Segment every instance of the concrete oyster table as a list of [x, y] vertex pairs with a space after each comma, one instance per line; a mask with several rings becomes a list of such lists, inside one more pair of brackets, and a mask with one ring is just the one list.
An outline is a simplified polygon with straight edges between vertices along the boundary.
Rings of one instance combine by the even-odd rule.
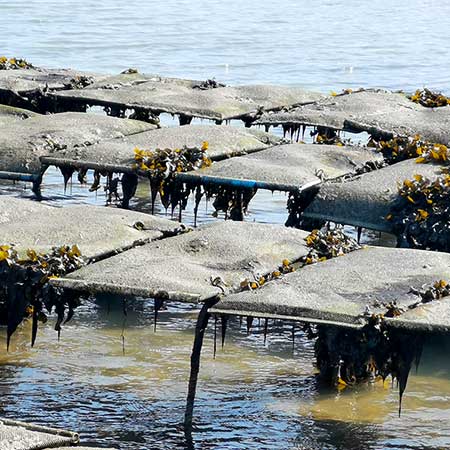
[[317, 195], [303, 213], [305, 218], [334, 222], [372, 229], [378, 231], [391, 232], [391, 224], [386, 218], [390, 211], [394, 202], [398, 196], [398, 187], [407, 179], [411, 180], [416, 173], [431, 179], [437, 178], [441, 172], [441, 166], [434, 164], [419, 164], [413, 159], [397, 163], [390, 166], [361, 175], [353, 179], [336, 183], [331, 182], [325, 183], [321, 186]]
[[[223, 86], [219, 84], [215, 87], [202, 86], [191, 80], [184, 80], [164, 78], [154, 79], [148, 76], [141, 77], [141, 82], [135, 82], [139, 75], [133, 74], [126, 75], [122, 74], [119, 79], [103, 80], [99, 83], [91, 85], [84, 89], [74, 90], [70, 92], [54, 92], [50, 96], [61, 109], [91, 105], [98, 105], [119, 110], [127, 109], [145, 111], [158, 115], [162, 113], [176, 114], [180, 116], [180, 124], [189, 123], [193, 116], [220, 122], [225, 120], [238, 119], [251, 123], [261, 111], [279, 109], [285, 106], [289, 106], [309, 103], [323, 98], [322, 94], [311, 92], [298, 88], [265, 85], [229, 86]], [[129, 77], [130, 81], [125, 80]]]
[[285, 144], [253, 154], [215, 163], [210, 167], [193, 172], [189, 172], [177, 175], [179, 179], [190, 183], [205, 185], [213, 184], [241, 188], [279, 190], [284, 191], [299, 192], [310, 188], [321, 183], [323, 179], [336, 178], [351, 173], [369, 161], [382, 161], [382, 155], [370, 149], [362, 147], [343, 147], [332, 145], [298, 144]]
[[[381, 314], [386, 312], [385, 304], [395, 301], [400, 308], [404, 308], [405, 312], [394, 318], [385, 318], [390, 327], [405, 327], [418, 331], [450, 333], [450, 297], [414, 307], [421, 298], [410, 289], [419, 289], [424, 285], [431, 285], [437, 280], [450, 280], [450, 254], [419, 250], [375, 247], [366, 247], [346, 255], [304, 267], [277, 280], [270, 281], [256, 291], [247, 291], [223, 297], [210, 311], [219, 314], [244, 315], [333, 325], [343, 327], [362, 327], [366, 322], [367, 314]], [[436, 308], [446, 314], [439, 316], [432, 311]], [[402, 270], [392, 270], [400, 266]]]
[[8, 179], [21, 179], [25, 181], [39, 180], [42, 175], [41, 170], [40, 156], [56, 153], [60, 150], [77, 145], [81, 146], [94, 144], [104, 139], [125, 136], [154, 128], [156, 127], [145, 122], [72, 112], [58, 114], [32, 117], [27, 120], [25, 125], [21, 120], [3, 126], [0, 138], [0, 177]]
[[89, 205], [83, 205], [58, 208], [33, 201], [4, 196], [0, 196], [0, 208], [2, 212], [0, 219], [0, 245], [13, 245], [19, 253], [25, 253], [28, 248], [45, 253], [56, 247], [76, 244], [79, 248], [83, 257], [90, 261], [105, 257], [154, 240], [177, 234], [180, 230], [180, 224], [166, 219], [116, 208], [97, 207]]
[[240, 283], [247, 278], [252, 280], [271, 272], [281, 266], [283, 259], [294, 261], [308, 253], [304, 239], [308, 233], [300, 230], [265, 224], [233, 222], [229, 221], [204, 225], [191, 232], [167, 239], [163, 241], [151, 243], [81, 269], [65, 277], [52, 281], [54, 285], [91, 294], [104, 293], [126, 296], [137, 296], [195, 303], [202, 302], [215, 297], [219, 294], [240, 290]]
[[376, 136], [391, 137], [395, 135], [408, 136], [420, 135], [423, 139], [447, 145], [450, 141], [450, 106], [434, 108], [428, 108], [409, 100], [405, 94], [379, 90], [363, 90], [324, 99], [311, 104], [276, 112], [266, 112], [254, 123], [268, 127], [280, 125], [287, 127], [311, 126], [320, 127], [336, 130], [344, 130], [357, 133], [365, 131]]
[[203, 142], [208, 142], [208, 148], [207, 155], [213, 160], [220, 160], [244, 154], [256, 152], [264, 149], [279, 142], [280, 138], [270, 134], [253, 130], [227, 126], [187, 125], [182, 127], [173, 127], [147, 131], [116, 139], [103, 141], [90, 146], [74, 147], [59, 151], [57, 155], [41, 157], [41, 162], [46, 165], [54, 165], [58, 167], [95, 169], [100, 167], [110, 169], [116, 172], [133, 172], [134, 156], [134, 149], [137, 147], [144, 150], [167, 149], [175, 150], [184, 146], [200, 148]]

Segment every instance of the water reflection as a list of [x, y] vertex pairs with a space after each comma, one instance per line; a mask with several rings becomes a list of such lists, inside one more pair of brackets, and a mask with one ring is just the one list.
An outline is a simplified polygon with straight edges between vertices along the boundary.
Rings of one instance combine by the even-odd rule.
[[[402, 417], [397, 417], [398, 391], [388, 383], [363, 386], [338, 392], [319, 385], [314, 375], [313, 344], [297, 331], [293, 351], [290, 324], [271, 324], [267, 344], [263, 344], [263, 326], [256, 321], [251, 334], [247, 336], [245, 323], [232, 319], [225, 346], [213, 360], [213, 327], [209, 326], [204, 348], [193, 437], [194, 448], [314, 448], [345, 449], [411, 448], [418, 449], [450, 446], [450, 364], [446, 359], [450, 340], [435, 339], [426, 346], [419, 372], [411, 376], [405, 396]], [[107, 309], [103, 305], [89, 304], [82, 307], [72, 322], [65, 326], [60, 343], [50, 323], [40, 328], [36, 349], [29, 349], [30, 323], [25, 323], [13, 338], [10, 354], [0, 355], [0, 404], [5, 416], [79, 430], [85, 442], [99, 441], [105, 445], [119, 442], [123, 449], [150, 448], [183, 448], [187, 445], [182, 427], [195, 309], [176, 304], [161, 312], [156, 334], [153, 330], [153, 302], [142, 301], [129, 311], [125, 328], [120, 307]], [[122, 331], [125, 336], [125, 355], [122, 350]], [[0, 344], [4, 348], [5, 338], [2, 332]]]

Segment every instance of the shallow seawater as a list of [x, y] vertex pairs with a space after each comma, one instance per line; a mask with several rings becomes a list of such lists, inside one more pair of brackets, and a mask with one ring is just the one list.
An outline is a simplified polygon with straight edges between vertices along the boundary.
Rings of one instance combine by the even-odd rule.
[[[119, 305], [109, 308], [93, 304], [82, 308], [73, 321], [65, 327], [59, 342], [50, 324], [41, 327], [36, 348], [29, 349], [30, 323], [25, 323], [14, 337], [10, 353], [1, 355], [0, 383], [2, 415], [39, 423], [79, 430], [84, 442], [117, 445], [124, 449], [221, 448], [266, 449], [293, 448], [318, 449], [375, 449], [386, 448], [433, 449], [450, 447], [449, 409], [450, 391], [450, 364], [445, 359], [450, 347], [450, 341], [436, 340], [425, 347], [422, 364], [417, 374], [412, 374], [404, 400], [402, 417], [398, 417], [398, 390], [388, 382], [339, 391], [320, 386], [314, 376], [313, 345], [297, 327], [293, 344], [291, 324], [271, 323], [265, 346], [262, 327], [256, 320], [249, 336], [237, 318], [231, 322], [223, 350], [219, 344], [217, 355], [213, 360], [214, 321], [210, 323], [205, 340], [199, 386], [193, 442], [189, 444], [181, 425], [183, 416], [195, 310], [175, 305], [160, 313], [156, 334], [153, 329], [153, 303], [141, 301], [130, 307], [125, 321]], [[0, 346], [5, 344], [1, 335]]]
[[[450, 340], [435, 338], [426, 345], [419, 370], [411, 374], [403, 403], [403, 414], [398, 418], [398, 390], [388, 382], [338, 391], [321, 386], [315, 377], [313, 344], [297, 329], [293, 346], [291, 324], [272, 323], [266, 346], [257, 321], [249, 336], [236, 318], [231, 324], [224, 347], [213, 360], [213, 322], [208, 329], [203, 353], [193, 435], [185, 437], [182, 426], [196, 310], [176, 304], [161, 312], [156, 334], [153, 330], [153, 302], [135, 301], [125, 320], [119, 305], [85, 304], [65, 327], [59, 342], [50, 322], [40, 328], [36, 347], [30, 350], [30, 323], [24, 323], [13, 339], [11, 353], [0, 352], [0, 416], [79, 431], [84, 443], [127, 449], [340, 449], [450, 449]], [[140, 71], [202, 80], [213, 77], [229, 84], [268, 83], [295, 85], [328, 93], [346, 88], [379, 87], [409, 91], [425, 86], [449, 93], [450, 60], [447, 53], [450, 25], [450, 3], [431, 0], [409, 2], [373, 0], [268, 1], [156, 0], [151, 2], [94, 0], [0, 0], [0, 54], [24, 57], [34, 64], [50, 67], [68, 67], [110, 73], [136, 66]], [[105, 205], [103, 190], [94, 195], [74, 181], [64, 192], [62, 177], [56, 170], [49, 170], [42, 187], [47, 203], [58, 206], [80, 203]], [[250, 205], [247, 220], [283, 224], [287, 218], [286, 194], [259, 192]], [[0, 194], [33, 197], [28, 185], [0, 182]], [[150, 204], [148, 186], [142, 183], [132, 207], [147, 212]], [[363, 241], [380, 245], [393, 245], [392, 236], [364, 233]], [[212, 205], [200, 204], [199, 224], [218, 219], [212, 217]], [[192, 201], [182, 221], [193, 224]], [[0, 330], [0, 348], [5, 348], [4, 330]], [[166, 212], [158, 205], [156, 214], [166, 216]]]

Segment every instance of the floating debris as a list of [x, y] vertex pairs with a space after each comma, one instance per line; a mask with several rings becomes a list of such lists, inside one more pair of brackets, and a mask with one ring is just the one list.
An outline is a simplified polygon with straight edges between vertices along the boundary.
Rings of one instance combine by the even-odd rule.
[[[0, 248], [0, 310], [2, 314], [1, 322], [7, 322], [7, 347], [9, 348], [11, 336], [28, 313], [32, 315], [32, 335], [31, 344], [34, 345], [38, 326], [38, 321], [45, 322], [48, 316], [43, 312], [44, 306], [50, 314], [54, 307], [57, 314], [57, 320], [55, 328], [59, 335], [63, 321], [68, 322], [73, 316], [74, 310], [79, 304], [79, 299], [75, 291], [67, 292], [63, 295], [47, 282], [51, 279], [58, 277], [78, 269], [84, 265], [85, 261], [76, 245], [69, 246], [55, 247], [48, 253], [39, 253], [32, 249], [28, 249], [24, 258], [11, 246], [3, 244]], [[68, 311], [67, 318], [65, 315], [66, 307]]]
[[398, 237], [400, 246], [443, 251], [450, 251], [450, 176], [447, 172], [433, 180], [418, 174], [411, 180], [407, 179], [399, 187], [399, 195], [386, 219], [392, 224], [393, 230]]
[[432, 91], [426, 88], [422, 90], [417, 90], [410, 98], [410, 100], [423, 106], [431, 108], [437, 107], [441, 107], [445, 106], [450, 105], [450, 99], [441, 93]]
[[31, 69], [35, 67], [30, 63], [29, 63], [24, 59], [17, 58], [11, 57], [13, 58], [8, 58], [5, 56], [0, 56], [0, 70], [10, 70], [27, 69]]

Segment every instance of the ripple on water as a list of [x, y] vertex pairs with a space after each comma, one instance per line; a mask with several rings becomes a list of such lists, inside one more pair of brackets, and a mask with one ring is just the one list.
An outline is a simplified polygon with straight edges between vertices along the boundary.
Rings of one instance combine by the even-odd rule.
[[[216, 78], [227, 83], [271, 83], [295, 85], [327, 92], [344, 88], [373, 87], [413, 90], [424, 85], [449, 93], [450, 60], [444, 56], [450, 27], [450, 3], [431, 0], [387, 3], [382, 0], [278, 2], [198, 0], [130, 1], [0, 0], [2, 23], [1, 52], [23, 57], [40, 66], [67, 67], [111, 73], [133, 66], [148, 72], [197, 79]], [[212, 360], [212, 328], [208, 330], [201, 373], [193, 444], [199, 449], [427, 449], [450, 448], [448, 341], [437, 341], [427, 348], [419, 374], [411, 376], [404, 400], [402, 418], [397, 418], [397, 390], [379, 385], [340, 392], [325, 390], [316, 384], [313, 367], [313, 346], [298, 334], [293, 357], [288, 326], [280, 326], [269, 335], [267, 347], [257, 326], [250, 336], [233, 321], [224, 351], [219, 349], [216, 360]], [[191, 309], [173, 308], [161, 313], [157, 334], [153, 334], [151, 305], [143, 305], [127, 318], [124, 356], [121, 339], [123, 318], [116, 312], [94, 307], [81, 309], [72, 323], [66, 326], [60, 343], [49, 325], [41, 328], [36, 349], [29, 350], [29, 324], [22, 327], [14, 339], [11, 354], [0, 353], [0, 400], [2, 415], [80, 431], [85, 442], [129, 449], [163, 449], [186, 448], [189, 443], [181, 428], [194, 317]], [[77, 203], [104, 204], [104, 194], [92, 195], [74, 183], [65, 194], [61, 176], [50, 169], [43, 188], [53, 205]], [[286, 218], [285, 194], [260, 193], [250, 206], [250, 220], [283, 224]], [[0, 183], [0, 193], [31, 197], [31, 192], [20, 184]], [[148, 211], [148, 186], [141, 186], [134, 206]], [[200, 224], [212, 220], [212, 208], [200, 207]], [[369, 233], [365, 241], [392, 244], [392, 240]], [[192, 207], [183, 217], [188, 224], [193, 222]]]

